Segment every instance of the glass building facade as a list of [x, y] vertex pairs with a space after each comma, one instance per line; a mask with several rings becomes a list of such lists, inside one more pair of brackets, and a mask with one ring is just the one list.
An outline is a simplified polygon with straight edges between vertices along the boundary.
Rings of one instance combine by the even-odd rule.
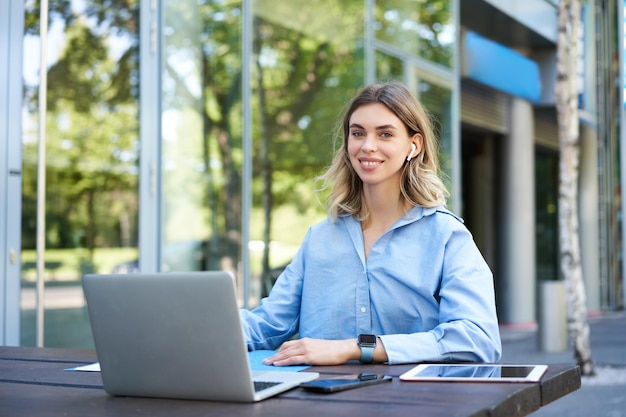
[[[79, 280], [86, 273], [179, 271], [225, 269], [236, 275], [242, 308], [255, 306], [296, 251], [308, 227], [327, 216], [312, 182], [330, 162], [334, 147], [334, 132], [345, 104], [363, 85], [378, 80], [396, 79], [406, 83], [437, 119], [442, 164], [452, 196], [448, 207], [464, 217], [495, 272], [503, 262], [497, 230], [502, 217], [487, 200], [496, 200], [499, 138], [509, 131], [480, 122], [501, 93], [472, 83], [462, 71], [463, 30], [478, 30], [482, 25], [459, 0], [291, 0], [49, 0], [49, 30], [41, 37], [40, 2], [0, 0], [0, 15], [11, 18], [0, 25], [0, 78], [7, 101], [0, 105], [0, 124], [4, 137], [2, 167], [8, 166], [1, 233], [5, 238], [5, 273], [0, 302], [4, 333], [1, 344], [37, 345], [38, 238], [45, 243], [44, 345], [53, 346], [91, 347], [91, 339]], [[554, 211], [555, 182], [537, 180], [538, 232], [538, 272], [556, 266]], [[555, 148], [538, 146], [536, 176], [554, 176]], [[511, 48], [554, 47], [554, 43], [517, 45], [498, 34], [486, 34]], [[490, 100], [484, 107], [460, 99], [474, 94]], [[509, 278], [497, 282], [499, 299], [506, 299]], [[41, 164], [45, 164], [45, 194], [40, 194]], [[45, 72], [40, 62], [42, 43], [47, 56]], [[47, 149], [45, 161], [39, 161], [41, 140]], [[44, 201], [45, 227], [37, 219]], [[493, 1], [470, 0], [488, 8]]]
[[[236, 276], [243, 306], [254, 306], [269, 290], [280, 269], [291, 259], [309, 225], [326, 216], [312, 181], [329, 164], [333, 149], [333, 132], [345, 103], [364, 84], [379, 78], [405, 81], [436, 115], [441, 124], [442, 156], [450, 178], [454, 178], [452, 156], [454, 129], [455, 37], [455, 1], [284, 1], [49, 1], [49, 30], [44, 38], [47, 56], [46, 120], [39, 120], [41, 75], [40, 56], [40, 1], [26, 1], [23, 6], [23, 76], [13, 75], [15, 82], [23, 81], [21, 136], [22, 158], [21, 221], [21, 242], [20, 345], [36, 344], [37, 224], [38, 147], [40, 126], [45, 126], [45, 305], [45, 345], [79, 345], [82, 334], [76, 334], [77, 326], [64, 325], [62, 310], [70, 310], [76, 320], [86, 320], [79, 284], [84, 273], [226, 269]], [[13, 30], [12, 48], [19, 47]]]

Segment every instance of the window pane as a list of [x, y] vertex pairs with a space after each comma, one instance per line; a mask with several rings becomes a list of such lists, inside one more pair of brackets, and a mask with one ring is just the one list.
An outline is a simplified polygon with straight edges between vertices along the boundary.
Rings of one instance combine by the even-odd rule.
[[[453, 122], [451, 113], [452, 97], [452, 92], [449, 88], [443, 87], [423, 79], [418, 76], [416, 81], [417, 89], [416, 95], [421, 102], [433, 115], [435, 119], [435, 130], [436, 136], [439, 140], [440, 156], [440, 162], [444, 177], [444, 182], [453, 195], [450, 180], [452, 173], [452, 124]], [[450, 199], [448, 205], [452, 206]]]
[[377, 0], [375, 8], [375, 22], [376, 38], [392, 45], [410, 54], [418, 56], [449, 68], [453, 66], [453, 49], [455, 37], [455, 26], [452, 12], [453, 0]]
[[536, 272], [538, 280], [558, 280], [560, 274], [558, 262], [559, 255], [558, 232], [558, 187], [559, 175], [558, 171], [559, 159], [557, 154], [538, 152], [535, 156], [535, 184], [536, 230]]
[[241, 256], [241, 140], [242, 136], [241, 69], [241, 1], [221, 1], [169, 0], [164, 2], [165, 17], [164, 38], [164, 71], [162, 89], [162, 114], [163, 224], [162, 271], [228, 269], [236, 275]]
[[[138, 163], [138, 1], [113, 1], [115, 8], [96, 1], [51, 1], [49, 7], [47, 115], [46, 120], [46, 230], [45, 276], [46, 284], [44, 342], [46, 346], [84, 347], [93, 346], [80, 281], [83, 274], [88, 272], [109, 273], [119, 264], [137, 257]], [[26, 23], [24, 43], [23, 182], [22, 227], [22, 302], [21, 343], [26, 346], [35, 344], [35, 294], [34, 290], [36, 251], [37, 158], [39, 63], [39, 2], [26, 1]]]
[[403, 76], [404, 72], [403, 69], [404, 65], [403, 61], [397, 58], [388, 55], [379, 51], [376, 51], [376, 75], [378, 80], [394, 80], [403, 81]]
[[325, 217], [325, 211], [313, 192], [315, 175], [320, 175], [329, 162], [332, 154], [332, 134], [345, 103], [363, 84], [365, 67], [363, 50], [364, 16], [364, 1], [350, 0], [338, 2], [333, 0], [277, 2], [273, 0], [258, 0], [254, 2], [253, 55], [253, 125], [254, 167], [252, 236], [255, 240], [251, 254], [253, 272], [263, 277], [261, 289], [256, 280], [256, 293], [266, 294], [278, 272], [289, 261], [299, 246], [308, 226]]

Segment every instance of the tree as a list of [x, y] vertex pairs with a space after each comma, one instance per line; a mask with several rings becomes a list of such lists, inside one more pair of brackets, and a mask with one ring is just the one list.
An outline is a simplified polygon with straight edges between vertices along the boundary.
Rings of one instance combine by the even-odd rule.
[[558, 120], [558, 127], [560, 147], [559, 182], [559, 214], [560, 260], [561, 273], [565, 280], [567, 299], [568, 331], [574, 346], [574, 355], [583, 375], [591, 375], [595, 373], [590, 344], [589, 326], [587, 318], [586, 295], [582, 271], [579, 236], [578, 197], [579, 156], [580, 152], [578, 110], [577, 71], [581, 5], [579, 0], [560, 0], [558, 8], [557, 73], [555, 92]]

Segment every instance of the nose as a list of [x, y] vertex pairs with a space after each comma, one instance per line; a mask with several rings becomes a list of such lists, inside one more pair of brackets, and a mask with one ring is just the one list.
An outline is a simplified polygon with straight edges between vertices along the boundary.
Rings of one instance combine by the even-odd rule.
[[375, 151], [377, 149], [375, 137], [371, 134], [367, 134], [363, 139], [362, 143], [361, 148], [362, 151], [367, 153]]

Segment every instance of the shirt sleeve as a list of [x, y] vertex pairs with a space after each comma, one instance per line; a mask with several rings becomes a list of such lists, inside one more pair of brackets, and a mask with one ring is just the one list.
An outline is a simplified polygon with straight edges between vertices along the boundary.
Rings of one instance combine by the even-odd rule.
[[492, 273], [474, 242], [472, 236], [464, 226], [460, 225], [453, 229], [445, 243], [440, 287], [436, 296], [439, 301], [439, 324], [430, 330], [411, 334], [392, 334], [379, 336], [387, 352], [390, 364], [435, 361], [452, 361], [497, 362], [501, 356], [501, 343], [495, 304], [495, 293]]
[[288, 340], [298, 332], [303, 283], [303, 273], [304, 257], [310, 230], [305, 237], [301, 246], [291, 262], [277, 279], [268, 297], [262, 300], [260, 305], [251, 311], [244, 309], [240, 310], [241, 321], [248, 350], [277, 349], [284, 341]]

